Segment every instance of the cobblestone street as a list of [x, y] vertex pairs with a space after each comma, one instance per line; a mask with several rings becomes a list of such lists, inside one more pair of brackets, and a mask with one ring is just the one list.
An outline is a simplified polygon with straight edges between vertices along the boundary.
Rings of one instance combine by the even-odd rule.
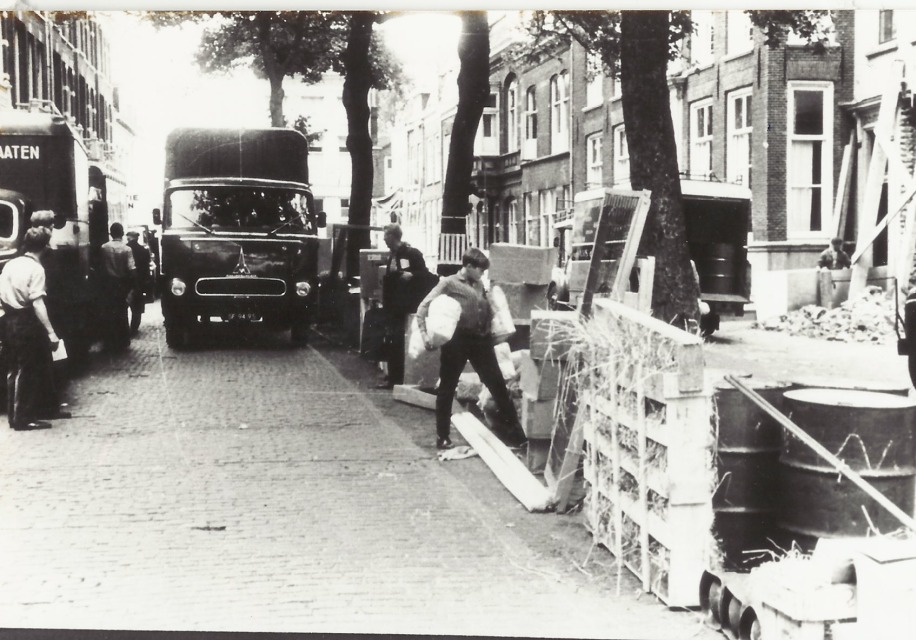
[[284, 334], [255, 334], [249, 343], [229, 335], [181, 353], [166, 348], [157, 304], [145, 316], [140, 336], [125, 355], [94, 354], [90, 370], [70, 384], [67, 394], [74, 416], [42, 432], [0, 431], [0, 622], [1, 627], [465, 634], [624, 638], [714, 638], [695, 612], [671, 612], [651, 596], [641, 595], [632, 577], [618, 574], [612, 558], [604, 549], [590, 549], [590, 538], [577, 517], [526, 513], [478, 459], [438, 463], [432, 444], [431, 413], [391, 402], [389, 393], [365, 389], [374, 374], [370, 365], [315, 338], [312, 348], [290, 349]]

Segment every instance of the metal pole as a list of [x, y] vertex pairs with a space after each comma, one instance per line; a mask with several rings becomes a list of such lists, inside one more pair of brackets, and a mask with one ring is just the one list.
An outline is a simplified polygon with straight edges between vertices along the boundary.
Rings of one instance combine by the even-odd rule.
[[750, 399], [782, 426], [831, 464], [844, 476], [882, 506], [904, 525], [912, 531], [916, 532], [916, 521], [866, 481], [843, 461], [834, 455], [787, 417], [753, 390], [749, 388], [732, 376], [728, 375], [724, 379]]

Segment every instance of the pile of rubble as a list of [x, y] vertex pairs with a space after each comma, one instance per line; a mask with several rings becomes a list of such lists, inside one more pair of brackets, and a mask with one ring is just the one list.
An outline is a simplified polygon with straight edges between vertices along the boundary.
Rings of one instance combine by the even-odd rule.
[[[870, 286], [858, 297], [846, 301], [836, 308], [828, 309], [815, 305], [808, 305], [784, 315], [763, 320], [755, 324], [755, 327], [767, 330], [785, 332], [791, 335], [846, 342], [859, 342], [879, 344], [894, 344], [897, 338], [895, 330], [895, 298], [894, 291], [885, 292], [879, 287]], [[900, 330], [902, 335], [903, 329], [901, 325]]]

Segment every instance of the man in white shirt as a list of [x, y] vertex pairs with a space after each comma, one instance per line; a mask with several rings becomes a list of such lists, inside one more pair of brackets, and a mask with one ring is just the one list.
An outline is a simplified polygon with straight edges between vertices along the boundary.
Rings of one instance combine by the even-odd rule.
[[0, 275], [0, 301], [3, 311], [3, 327], [4, 349], [7, 361], [7, 396], [9, 425], [16, 430], [47, 429], [51, 424], [36, 418], [42, 407], [46, 405], [51, 383], [51, 352], [58, 348], [59, 340], [49, 319], [45, 302], [45, 272], [40, 262], [41, 255], [46, 251], [51, 237], [51, 231], [43, 226], [26, 230], [22, 245], [24, 254], [8, 262]]

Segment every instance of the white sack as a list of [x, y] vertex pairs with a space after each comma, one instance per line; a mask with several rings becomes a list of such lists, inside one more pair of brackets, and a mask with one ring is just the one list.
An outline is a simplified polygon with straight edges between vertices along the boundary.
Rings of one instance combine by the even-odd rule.
[[[446, 295], [439, 295], [430, 302], [426, 322], [427, 334], [434, 348], [440, 347], [453, 337], [461, 312], [461, 307], [458, 301]], [[422, 335], [418, 326], [413, 326], [408, 352], [412, 358], [416, 358], [425, 348]], [[414, 323], [418, 322], [414, 317]]]
[[493, 316], [491, 322], [490, 332], [495, 342], [498, 343], [504, 342], [510, 338], [516, 331], [511, 312], [504, 291], [497, 285], [493, 285], [488, 292], [488, 299], [493, 312]]

